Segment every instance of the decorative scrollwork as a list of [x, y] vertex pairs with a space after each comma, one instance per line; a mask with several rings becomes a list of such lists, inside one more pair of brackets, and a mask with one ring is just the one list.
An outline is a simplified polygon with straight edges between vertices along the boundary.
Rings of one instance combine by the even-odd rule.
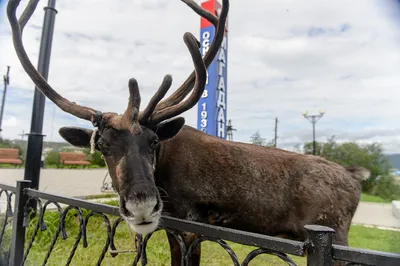
[[[104, 245], [100, 250], [96, 265], [101, 265], [108, 250], [112, 258], [121, 253], [135, 253], [132, 265], [137, 266], [140, 261], [142, 266], [149, 264], [147, 251], [148, 242], [157, 231], [163, 230], [167, 233], [169, 240], [175, 239], [174, 250], [180, 251], [181, 258], [173, 257], [174, 261], [179, 260], [181, 265], [189, 265], [195, 250], [205, 241], [217, 243], [228, 253], [234, 266], [247, 266], [256, 257], [262, 254], [273, 255], [290, 266], [297, 266], [286, 253], [301, 256], [305, 255], [304, 249], [309, 249], [307, 243], [275, 239], [259, 235], [252, 235], [245, 232], [228, 230], [224, 228], [218, 228], [194, 222], [172, 218], [164, 217], [165, 220], [170, 219], [154, 232], [144, 236], [133, 233], [132, 238], [136, 250], [118, 250], [115, 246], [115, 237], [117, 229], [124, 219], [118, 215], [117, 208], [111, 206], [99, 205], [82, 201], [39, 192], [29, 189], [28, 192], [17, 192], [26, 194], [25, 201], [18, 205], [19, 210], [13, 213], [11, 203], [13, 194], [12, 189], [0, 189], [0, 197], [5, 194], [7, 201], [7, 207], [4, 217], [4, 223], [1, 228], [0, 237], [0, 244], [4, 252], [4, 238], [9, 218], [13, 216], [15, 222], [27, 228], [34, 219], [37, 224], [33, 224], [32, 233], [27, 243], [24, 253], [21, 253], [20, 260], [22, 265], [26, 262], [35, 240], [39, 242], [37, 235], [39, 230], [46, 231], [51, 226], [45, 222], [45, 214], [50, 204], [54, 205], [57, 213], [53, 220], [59, 223], [52, 228], [57, 228], [55, 234], [51, 236], [51, 242], [46, 252], [42, 265], [46, 265], [53, 251], [60, 233], [63, 240], [69, 238], [66, 229], [70, 221], [67, 217], [71, 210], [74, 210], [74, 219], [78, 218], [79, 225], [76, 231], [76, 224], [74, 220], [74, 230], [76, 237], [67, 257], [66, 265], [70, 265], [81, 240], [83, 248], [88, 248], [87, 232], [89, 221], [95, 220], [92, 216], [96, 216], [104, 223], [106, 230]], [[400, 257], [395, 254], [387, 254], [332, 245], [332, 247], [338, 252], [331, 257], [344, 265], [365, 265], [349, 261], [359, 261], [366, 262], [370, 256], [377, 263], [382, 260], [399, 261]], [[236, 254], [224, 239], [257, 247], [248, 253], [244, 260], [240, 263]], [[189, 243], [184, 232], [192, 232], [199, 236]], [[12, 244], [7, 253], [3, 252], [0, 263], [8, 260]], [[35, 215], [37, 210], [33, 210], [31, 206], [38, 206], [39, 215]], [[66, 204], [65, 209], [61, 208], [60, 203]], [[268, 240], [275, 244], [270, 246]], [[13, 238], [18, 233], [13, 232]], [[117, 219], [111, 219], [112, 215]], [[360, 258], [359, 254], [364, 254]]]
[[5, 246], [3, 242], [4, 240], [4, 236], [8, 225], [12, 228], [12, 222], [8, 219], [12, 220], [13, 214], [13, 210], [11, 202], [12, 202], [12, 196], [15, 194], [11, 191], [9, 191], [5, 189], [0, 189], [0, 199], [2, 195], [4, 192], [6, 199], [6, 209], [4, 217], [4, 220], [1, 228], [0, 237], [0, 247], [3, 251], [0, 258], [0, 263], [3, 261], [8, 261], [11, 249], [11, 245], [10, 244], [8, 248], [3, 247]]
[[193, 249], [195, 249], [201, 242], [208, 241], [214, 242], [219, 244], [229, 255], [232, 260], [234, 266], [240, 266], [240, 264], [236, 254], [228, 244], [224, 241], [220, 239], [214, 238], [212, 237], [203, 236], [196, 238], [190, 245], [185, 256], [185, 260], [187, 265], [191, 264], [190, 263], [191, 256]]
[[115, 257], [120, 253], [114, 252], [111, 251], [117, 251], [117, 248], [116, 250], [114, 239], [117, 227], [118, 227], [123, 220], [122, 216], [121, 218], [120, 216], [119, 218], [115, 220], [112, 226], [111, 231], [110, 248], [110, 255], [113, 257]]
[[12, 207], [11, 205], [13, 193], [6, 190], [1, 189], [0, 192], [0, 199], [3, 193], [4, 192], [6, 196], [6, 206], [7, 204], [4, 220], [4, 222], [1, 229], [0, 236], [0, 246], [2, 243], [6, 228], [8, 224], [8, 218], [12, 217], [13, 215]]
[[[107, 251], [111, 241], [110, 241], [112, 237], [111, 232], [111, 226], [110, 222], [108, 218], [105, 214], [97, 212], [91, 211], [86, 215], [85, 222], [85, 228], [87, 228], [87, 223], [88, 225], [89, 218], [95, 215], [100, 216], [104, 221], [106, 225], [107, 229], [107, 236], [106, 240], [105, 245], [101, 253], [97, 263], [96, 265], [101, 265], [101, 263], [103, 260]], [[85, 247], [87, 247], [87, 241], [85, 244]]]
[[36, 201], [38, 203], [39, 209], [39, 217], [38, 222], [37, 222], [33, 233], [29, 242], [23, 258], [22, 263], [24, 263], [25, 262], [28, 255], [32, 246], [36, 236], [39, 229], [43, 229], [45, 226], [43, 222], [43, 216], [44, 214], [42, 205], [42, 201], [38, 198], [34, 197], [36, 198], [31, 197], [33, 198], [29, 198], [24, 207], [24, 219], [23, 226], [28, 228], [29, 224], [28, 210], [34, 211], [29, 207], [29, 203], [32, 201]]
[[[86, 233], [85, 224], [81, 210], [77, 207], [73, 206], [68, 206], [63, 212], [60, 218], [56, 233], [52, 240], [51, 244], [46, 254], [44, 261], [42, 265], [45, 265], [47, 262], [54, 247], [58, 237], [62, 229], [65, 225], [64, 224], [66, 216], [69, 211], [73, 209], [76, 210], [79, 219], [80, 225], [80, 229], [78, 235], [68, 258], [66, 265], [69, 265], [74, 255], [79, 242], [82, 237], [83, 239], [83, 244], [87, 243], [86, 240]], [[65, 232], [65, 239], [67, 238], [67, 234]]]
[[285, 262], [290, 266], [297, 266], [291, 259], [290, 257], [283, 253], [271, 251], [271, 250], [260, 248], [258, 248], [249, 253], [244, 260], [241, 266], [247, 266], [252, 259], [261, 254], [268, 254], [273, 255], [279, 258]]

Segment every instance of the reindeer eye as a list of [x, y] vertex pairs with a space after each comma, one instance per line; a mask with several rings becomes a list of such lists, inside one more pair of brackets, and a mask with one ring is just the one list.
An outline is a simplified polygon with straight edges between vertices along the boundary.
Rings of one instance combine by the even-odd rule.
[[152, 146], [156, 146], [160, 143], [159, 142], [158, 138], [157, 138], [153, 140], [152, 145]]
[[107, 156], [109, 152], [109, 148], [102, 142], [98, 142], [97, 145], [99, 148], [102, 154]]

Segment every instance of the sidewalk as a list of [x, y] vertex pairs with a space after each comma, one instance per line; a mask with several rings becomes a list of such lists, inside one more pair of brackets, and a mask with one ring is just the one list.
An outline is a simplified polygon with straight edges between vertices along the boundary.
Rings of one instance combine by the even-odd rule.
[[400, 229], [400, 219], [395, 218], [392, 213], [392, 207], [391, 203], [380, 203], [360, 202], [357, 209], [352, 221], [353, 224], [358, 224], [374, 226], [393, 228], [397, 228]]
[[[72, 197], [102, 194], [100, 189], [107, 170], [105, 169], [90, 169], [84, 170], [76, 169], [42, 169], [39, 190], [49, 193]], [[396, 228], [400, 230], [400, 219], [396, 219], [392, 213], [392, 205], [389, 203], [378, 203], [360, 202], [352, 222], [356, 224], [385, 227], [390, 228]], [[24, 175], [24, 169], [0, 169], [0, 183], [15, 186], [16, 184], [16, 180], [22, 180]], [[4, 192], [0, 200], [0, 211], [3, 212], [5, 207], [5, 195]], [[107, 177], [107, 181], [109, 181], [109, 177]]]
[[[86, 170], [78, 169], [41, 169], [39, 188], [40, 191], [69, 197], [82, 196], [97, 194], [101, 194], [101, 188], [103, 180], [107, 172], [107, 169], [84, 169]], [[0, 169], [0, 183], [13, 186], [16, 186], [16, 181], [24, 179], [24, 169]], [[109, 181], [111, 177], [107, 176], [107, 181]]]

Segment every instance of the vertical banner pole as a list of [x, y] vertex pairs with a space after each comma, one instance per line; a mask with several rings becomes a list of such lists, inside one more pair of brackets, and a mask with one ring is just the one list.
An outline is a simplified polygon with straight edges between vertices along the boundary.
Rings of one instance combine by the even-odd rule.
[[[227, 56], [228, 42], [227, 23], [223, 41], [217, 55], [207, 70], [208, 76], [204, 92], [198, 104], [198, 116], [197, 129], [201, 130], [205, 133], [225, 139], [227, 138], [227, 64], [228, 66]], [[209, 48], [215, 35], [215, 29], [213, 25], [205, 19], [201, 17], [200, 26], [200, 41], [201, 45], [200, 50], [203, 58]], [[210, 12], [219, 16], [222, 6], [218, 0], [208, 0], [202, 1], [202, 7]]]

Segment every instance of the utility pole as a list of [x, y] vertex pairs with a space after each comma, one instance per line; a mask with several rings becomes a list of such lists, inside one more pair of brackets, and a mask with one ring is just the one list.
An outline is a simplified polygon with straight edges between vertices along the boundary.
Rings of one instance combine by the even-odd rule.
[[4, 110], [5, 102], [6, 97], [7, 87], [9, 84], [9, 76], [10, 66], [7, 66], [7, 71], [6, 75], [3, 76], [4, 86], [3, 94], [2, 98], [2, 102], [0, 112], [0, 135], [2, 131], [2, 123]]
[[21, 140], [23, 143], [24, 139], [24, 135], [25, 137], [24, 130], [22, 130], [22, 133], [17, 135], [21, 136]]
[[[41, 161], [44, 135], [42, 134], [45, 103], [45, 97], [39, 89], [35, 86], [30, 132], [28, 135], [28, 139], [24, 180], [31, 180], [31, 188], [38, 189], [39, 185]], [[55, 8], [56, 0], [48, 0], [48, 5], [44, 8], [45, 12], [44, 17], [38, 63], [38, 71], [47, 82], [49, 69], [52, 43], [54, 28], [55, 18], [57, 11]], [[36, 202], [32, 201], [31, 207], [36, 211]]]
[[312, 123], [313, 129], [313, 155], [317, 154], [316, 153], [316, 149], [315, 132], [315, 126], [318, 120], [322, 118], [322, 117], [325, 113], [325, 111], [320, 111], [320, 114], [316, 115], [308, 115], [307, 111], [306, 110], [303, 114], [304, 117]]
[[274, 141], [274, 147], [277, 147], [277, 141], [278, 137], [277, 134], [278, 128], [277, 130], [278, 126], [278, 119], [276, 116], [275, 121], [275, 126], [274, 130], [275, 134]]
[[233, 131], [238, 131], [234, 128], [233, 128], [230, 118], [228, 121], [227, 130], [227, 134], [228, 140], [232, 141], [233, 139]]

